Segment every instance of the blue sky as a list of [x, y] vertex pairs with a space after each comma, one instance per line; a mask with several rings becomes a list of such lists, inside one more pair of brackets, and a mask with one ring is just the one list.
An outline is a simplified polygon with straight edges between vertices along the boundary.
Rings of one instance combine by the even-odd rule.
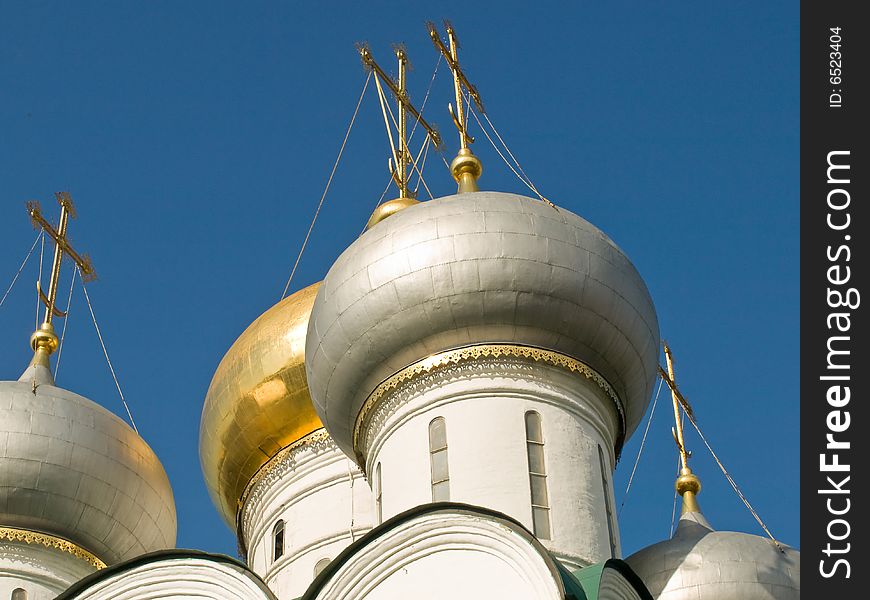
[[[29, 227], [24, 201], [39, 198], [51, 221], [57, 220], [53, 191], [70, 190], [80, 213], [70, 230], [75, 246], [91, 255], [100, 278], [88, 287], [116, 371], [140, 431], [162, 460], [174, 488], [179, 518], [178, 546], [235, 554], [235, 539], [211, 505], [201, 476], [197, 446], [202, 401], [218, 361], [247, 324], [278, 300], [323, 189], [365, 77], [353, 43], [368, 40], [376, 58], [393, 71], [391, 43], [405, 42], [411, 60], [410, 93], [419, 105], [438, 59], [423, 22], [451, 18], [462, 42], [461, 59], [496, 126], [544, 196], [597, 224], [623, 248], [645, 279], [656, 304], [663, 334], [677, 355], [677, 377], [711, 443], [776, 536], [799, 547], [798, 3], [649, 3], [433, 3], [425, 7], [405, 3], [165, 2], [1, 3], [0, 9], [0, 285], [4, 292], [37, 233]], [[374, 90], [370, 88], [291, 290], [322, 280], [330, 264], [358, 235], [386, 184], [389, 149]], [[676, 459], [669, 397], [663, 391], [635, 481], [619, 518], [625, 554], [669, 535]], [[80, 290], [75, 292], [57, 383], [123, 414]], [[29, 360], [37, 260], [32, 259], [0, 313], [0, 379], [16, 379]], [[686, 434], [703, 485], [699, 503], [715, 527], [761, 533], [694, 433]], [[424, 116], [444, 133], [449, 162], [457, 141], [446, 108], [452, 84], [442, 63]], [[481, 134], [474, 149], [484, 162], [483, 189], [526, 193]], [[434, 153], [424, 172], [434, 195], [452, 194], [455, 185]], [[643, 429], [628, 442], [616, 474], [617, 505], [621, 503]], [[67, 262], [59, 295], [65, 305], [71, 271]]]

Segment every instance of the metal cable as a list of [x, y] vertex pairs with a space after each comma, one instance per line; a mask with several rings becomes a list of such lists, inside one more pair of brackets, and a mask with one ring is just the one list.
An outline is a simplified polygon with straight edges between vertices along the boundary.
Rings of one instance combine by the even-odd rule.
[[686, 414], [686, 416], [697, 432], [699, 436], [725, 476], [731, 486], [763, 530], [781, 552], [784, 552], [783, 547], [773, 535], [749, 502], [712, 448], [703, 434], [692, 416]]
[[[418, 167], [416, 161], [412, 160], [412, 165], [413, 169], [417, 172], [419, 179], [422, 183], [427, 192], [430, 197], [430, 200], [434, 199], [433, 195], [425, 181], [422, 174], [422, 170]], [[431, 139], [428, 135], [426, 141], [421, 149], [421, 155], [424, 147], [425, 149], [429, 144]], [[418, 160], [421, 156], [418, 154]]]
[[663, 383], [661, 379], [658, 388], [642, 438], [640, 446], [631, 473], [618, 513], [618, 517], [620, 516], [631, 488], [634, 476], [640, 460], [655, 411]]
[[[2, 306], [12, 289], [39, 241], [44, 234], [44, 232], [40, 231], [30, 249], [11, 282], [0, 301], [0, 308]], [[37, 310], [37, 320], [38, 318], [38, 308]]]
[[83, 290], [94, 326], [110, 371], [131, 424], [135, 432], [139, 433], [128, 405], [126, 402], [113, 366], [111, 362], [99, 327], [96, 320], [95, 316], [87, 290], [87, 286], [82, 285]]
[[475, 111], [469, 106], [469, 113], [474, 117], [480, 128], [490, 143], [508, 167], [523, 184], [527, 187], [542, 201], [555, 208], [555, 205], [541, 194], [525, 173], [520, 165], [500, 136], [485, 113], [483, 114], [493, 131], [515, 163], [520, 172], [515, 169], [496, 145], [492, 138], [482, 124]]
[[383, 201], [393, 182], [392, 176], [390, 176], [389, 180], [380, 197], [376, 205], [373, 210], [378, 208]]
[[421, 119], [436, 77], [440, 65], [443, 57], [439, 52], [437, 61], [425, 95], [419, 111], [419, 117], [415, 121], [408, 138], [409, 147], [413, 139], [414, 133]]
[[[419, 118], [416, 119], [408, 139], [409, 147], [413, 139], [414, 133], [421, 119], [427, 103], [440, 65], [443, 57], [439, 52], [437, 61], [419, 112]], [[425, 187], [425, 182], [422, 177], [422, 172], [425, 167], [426, 156], [428, 155], [428, 148], [427, 143], [431, 143], [431, 138], [427, 135], [420, 153], [423, 152], [422, 148], [426, 148], [426, 152], [423, 155], [423, 162], [419, 170], [420, 176], [414, 191], [415, 196], [419, 188], [420, 182], [423, 182]], [[434, 199], [431, 192], [426, 185], [427, 192], [430, 194], [430, 199]], [[420, 157], [418, 153], [418, 161]]]
[[532, 190], [542, 199], [545, 199], [538, 191], [536, 187], [525, 172], [520, 164], [500, 135], [486, 113], [483, 113], [484, 118], [490, 126], [508, 154], [512, 159]]
[[54, 375], [55, 381], [57, 378], [64, 341], [65, 333], [69, 319], [69, 313], [71, 305], [71, 301], [74, 285], [79, 269], [78, 265], [76, 264], [72, 275], [70, 288], [68, 297], [68, 301], [65, 313], [64, 323], [58, 349]]
[[[431, 199], [435, 199], [434, 198], [426, 183], [421, 171], [418, 167], [412, 155], [411, 158], [411, 166], [418, 174], [425, 188]], [[382, 111], [386, 108], [384, 112], [385, 123], [386, 121], [386, 114], [389, 113], [389, 117], [398, 131], [398, 125], [388, 103], [386, 105], [382, 95], [381, 100]], [[395, 153], [395, 149], [393, 145], [392, 137], [390, 135], [390, 143], [394, 153]], [[378, 87], [380, 94], [383, 94], [380, 88], [380, 83]], [[427, 140], [431, 138], [427, 134]], [[388, 133], [389, 131], [389, 125], [387, 124]]]
[[[430, 82], [419, 112], [420, 118], [416, 119], [410, 133], [408, 142], [409, 146], [413, 138], [414, 134], [426, 105], [437, 74], [438, 68], [443, 57], [439, 54]], [[391, 175], [372, 212], [378, 208], [382, 202], [393, 182], [392, 176]], [[415, 195], [419, 185], [419, 180], [417, 186], [415, 189]], [[361, 235], [365, 230], [365, 226], [359, 234]], [[424, 156], [424, 166], [425, 164], [425, 154]], [[428, 148], [426, 153], [428, 154]]]
[[[425, 152], [423, 152], [421, 167], [420, 168], [421, 172], [425, 169], [425, 165], [428, 154], [428, 151], [430, 143], [430, 138], [427, 137], [427, 140], [424, 144]], [[418, 191], [420, 184], [423, 180], [420, 176], [414, 190], [415, 197]], [[429, 192], [430, 196], [430, 199], [435, 199], [432, 196], [431, 192]]]
[[526, 181], [507, 159], [495, 143], [492, 138], [482, 124], [475, 111], [470, 108], [469, 111], [474, 117], [480, 128], [498, 154], [509, 168], [519, 180], [542, 200], [544, 200], [543, 196], [528, 182]]
[[[390, 176], [387, 184], [377, 202], [375, 206], [372, 210], [372, 213], [382, 204], [383, 200], [393, 183], [392, 175]], [[358, 237], [362, 235], [366, 231], [368, 223], [366, 223], [359, 232]]]
[[445, 166], [448, 170], [448, 173], [450, 170], [450, 165], [447, 161], [443, 153], [439, 152], [438, 154]]
[[366, 80], [347, 130], [323, 193], [311, 223], [284, 289], [281, 296], [281, 300], [286, 296], [294, 275], [304, 252], [318, 216], [323, 204], [338, 166], [359, 110], [363, 98], [372, 75], [370, 70]]
[[[676, 488], [674, 490], [672, 512], [670, 529], [669, 538], [673, 536], [675, 525], [676, 508], [677, 500], [677, 493]], [[677, 477], [679, 477], [681, 468], [681, 459], [678, 454], [677, 461]]]
[[[386, 130], [391, 149], [392, 155], [394, 160], [399, 161], [398, 155], [396, 151], [392, 136], [392, 132], [387, 115], [389, 108], [386, 102], [385, 96], [379, 79], [376, 74], [375, 81]], [[390, 110], [390, 115], [396, 128], [399, 128]]]

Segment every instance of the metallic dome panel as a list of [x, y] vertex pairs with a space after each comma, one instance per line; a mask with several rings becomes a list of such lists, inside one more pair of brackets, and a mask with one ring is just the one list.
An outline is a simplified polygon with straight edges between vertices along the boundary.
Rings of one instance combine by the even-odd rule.
[[304, 366], [306, 334], [310, 312], [320, 283], [316, 283], [284, 299], [261, 315], [237, 339], [220, 362], [207, 392], [201, 419], [200, 434], [200, 458], [205, 480], [213, 501], [228, 524], [235, 529], [238, 503], [248, 483], [257, 471], [283, 448], [323, 426], [311, 403]]
[[306, 343], [308, 381], [315, 406], [332, 437], [351, 457], [353, 424], [366, 397], [383, 380], [412, 363], [437, 352], [472, 344], [504, 342], [536, 346], [572, 356], [590, 365], [609, 381], [625, 404], [628, 435], [644, 414], [656, 373], [659, 338], [658, 324], [652, 300], [641, 277], [619, 248], [597, 228], [575, 214], [523, 196], [492, 192], [479, 192], [445, 197], [406, 208], [368, 230], [339, 257], [326, 277], [315, 302]]
[[625, 559], [657, 600], [798, 600], [800, 596], [800, 552], [785, 545], [783, 553], [768, 539], [744, 533], [712, 530], [703, 517], [697, 513], [686, 513], [681, 519], [673, 538], [645, 548]]
[[104, 408], [81, 396], [46, 383], [33, 387], [33, 381], [0, 382], [0, 525], [41, 532], [63, 538], [88, 550], [110, 565], [153, 551], [174, 547], [176, 535], [176, 515], [172, 491], [164, 469], [153, 451], [127, 424]]

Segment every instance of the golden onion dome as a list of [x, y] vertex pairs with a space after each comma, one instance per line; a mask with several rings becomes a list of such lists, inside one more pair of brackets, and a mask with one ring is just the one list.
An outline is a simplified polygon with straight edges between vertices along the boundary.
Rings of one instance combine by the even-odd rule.
[[310, 399], [304, 364], [306, 335], [309, 318], [320, 283], [315, 283], [282, 300], [255, 320], [234, 343], [222, 359], [213, 377], [206, 396], [200, 425], [200, 459], [206, 483], [213, 501], [228, 524], [235, 527], [239, 503], [247, 485], [257, 471], [283, 448], [323, 427]]

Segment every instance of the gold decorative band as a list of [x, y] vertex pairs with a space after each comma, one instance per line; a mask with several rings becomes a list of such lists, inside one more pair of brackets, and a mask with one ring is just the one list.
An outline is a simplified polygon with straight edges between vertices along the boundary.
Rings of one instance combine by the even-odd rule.
[[77, 545], [65, 539], [47, 534], [24, 529], [9, 527], [0, 527], [0, 540], [6, 540], [14, 542], [22, 542], [28, 544], [40, 544], [49, 548], [54, 548], [70, 554], [89, 563], [98, 570], [104, 569], [107, 565], [92, 553]]
[[523, 358], [556, 366], [581, 375], [594, 382], [613, 400], [619, 414], [622, 429], [625, 429], [625, 417], [622, 403], [612, 386], [596, 371], [583, 362], [569, 356], [553, 351], [535, 347], [512, 344], [481, 344], [467, 346], [437, 353], [408, 366], [381, 382], [366, 399], [356, 419], [353, 435], [354, 449], [360, 462], [361, 456], [359, 444], [362, 428], [376, 406], [383, 397], [402, 383], [415, 379], [422, 375], [465, 362], [488, 358], [508, 357]]
[[253, 489], [259, 482], [270, 474], [274, 468], [284, 460], [287, 455], [302, 447], [329, 440], [329, 435], [324, 427], [322, 427], [283, 448], [256, 472], [246, 486], [238, 502], [238, 510], [240, 512]]
[[331, 438], [325, 428], [321, 427], [298, 440], [284, 447], [257, 471], [246, 485], [242, 494], [237, 503], [236, 518], [236, 529], [239, 553], [247, 561], [247, 547], [243, 525], [243, 511], [244, 507], [259, 483], [270, 476], [290, 454], [303, 447], [314, 446], [320, 444], [332, 444]]

